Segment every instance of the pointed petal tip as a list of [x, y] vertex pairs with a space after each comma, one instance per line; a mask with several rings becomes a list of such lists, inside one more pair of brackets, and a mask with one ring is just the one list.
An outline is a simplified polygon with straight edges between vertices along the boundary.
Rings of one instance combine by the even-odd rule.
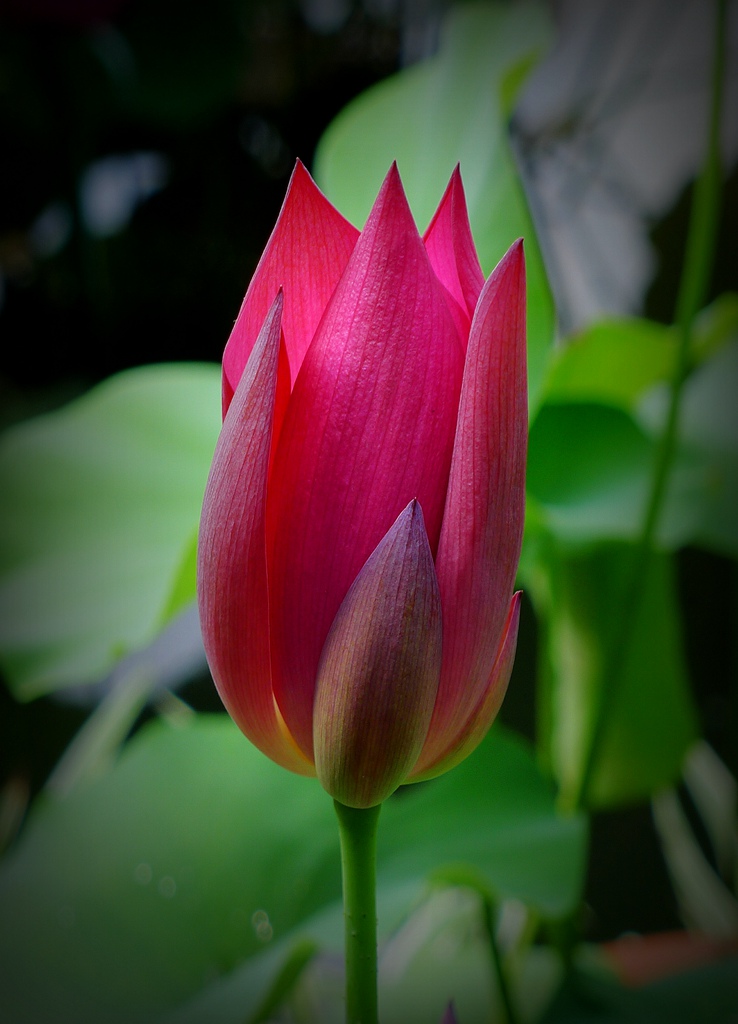
[[396, 160], [394, 160], [390, 166], [380, 189], [379, 195], [388, 192], [401, 194], [403, 198], [407, 201], [404, 187]]
[[504, 283], [505, 288], [510, 288], [520, 294], [524, 293], [526, 282], [526, 272], [524, 246], [524, 241], [522, 237], [515, 240], [501, 258], [485, 283], [484, 291], [495, 291]]
[[393, 225], [403, 225], [406, 230], [420, 239], [414, 217], [399, 172], [396, 161], [393, 161], [380, 188], [364, 228], [365, 233], [372, 223], [376, 229], [381, 225], [380, 230], [385, 231]]
[[415, 533], [422, 534], [426, 544], [429, 544], [422, 507], [418, 499], [415, 496], [400, 513], [394, 525], [394, 529], [400, 530], [405, 529], [408, 534]]
[[524, 241], [523, 237], [518, 237], [510, 246], [500, 261], [500, 265], [509, 265], [507, 264], [518, 265], [524, 261]]
[[307, 193], [318, 193], [321, 197], [323, 195], [306, 166], [299, 158], [297, 158], [287, 186], [283, 206], [286, 208], [291, 198], [294, 202], [295, 196], [305, 195]]
[[325, 642], [318, 667], [312, 718], [316, 770], [323, 787], [337, 800], [350, 807], [369, 807], [383, 801], [403, 782], [421, 752], [435, 704], [440, 675], [442, 634], [440, 597], [430, 549], [422, 527], [420, 504], [411, 500], [363, 566], [339, 608]]
[[264, 322], [262, 326], [262, 330], [270, 331], [274, 320], [278, 320], [281, 330], [281, 321], [284, 304], [284, 299], [283, 286], [280, 285], [265, 318]]
[[400, 515], [408, 514], [408, 515], [415, 519], [419, 517], [421, 524], [423, 520], [422, 508], [417, 498], [418, 497], [413, 497]]
[[524, 239], [520, 236], [510, 247], [504, 256], [501, 262], [505, 267], [509, 266], [519, 272], [524, 271], [525, 263], [525, 258]]

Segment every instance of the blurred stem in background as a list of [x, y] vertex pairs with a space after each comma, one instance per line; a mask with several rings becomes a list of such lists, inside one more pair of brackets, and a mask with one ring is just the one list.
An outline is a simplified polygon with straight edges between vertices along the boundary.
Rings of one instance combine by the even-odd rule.
[[587, 806], [604, 734], [622, 677], [623, 669], [647, 575], [675, 451], [682, 391], [690, 369], [692, 328], [696, 315], [705, 304], [713, 265], [721, 199], [722, 173], [720, 142], [726, 56], [726, 0], [715, 0], [714, 50], [705, 161], [695, 185], [683, 266], [675, 312], [678, 342], [677, 356], [666, 419], [655, 462], [642, 530], [634, 552], [632, 573], [618, 629], [603, 671], [602, 687], [578, 789], [565, 800], [565, 810], [580, 810]]

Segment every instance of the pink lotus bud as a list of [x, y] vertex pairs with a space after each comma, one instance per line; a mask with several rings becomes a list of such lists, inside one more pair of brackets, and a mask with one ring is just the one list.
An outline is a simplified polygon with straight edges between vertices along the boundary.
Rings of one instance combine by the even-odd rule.
[[348, 806], [367, 807], [380, 802], [402, 783], [441, 774], [467, 756], [484, 737], [502, 702], [514, 660], [520, 599], [513, 591], [522, 538], [527, 424], [524, 261], [521, 241], [512, 246], [485, 284], [472, 239], [458, 168], [423, 239], [416, 230], [396, 167], [391, 167], [361, 234], [331, 206], [298, 162], [275, 228], [248, 290], [222, 360], [224, 422], [206, 489], [199, 540], [198, 589], [203, 637], [212, 674], [227, 709], [244, 733], [269, 757], [293, 771], [317, 776], [330, 794]]

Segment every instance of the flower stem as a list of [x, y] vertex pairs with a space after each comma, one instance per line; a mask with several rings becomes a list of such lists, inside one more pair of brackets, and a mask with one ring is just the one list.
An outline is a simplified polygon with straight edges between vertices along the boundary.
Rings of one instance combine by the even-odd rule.
[[505, 1024], [518, 1024], [518, 1017], [508, 982], [502, 955], [497, 941], [496, 926], [496, 917], [497, 907], [490, 893], [482, 893], [482, 904], [485, 930], [487, 934], [494, 972], [498, 986], [500, 999], [504, 1013]]
[[377, 972], [376, 863], [376, 839], [378, 819], [382, 804], [366, 809], [355, 809], [334, 801], [339, 827], [342, 863], [345, 935], [346, 995], [346, 1024], [378, 1024]]
[[603, 675], [601, 695], [578, 788], [567, 809], [578, 810], [587, 806], [603, 737], [623, 674], [625, 658], [638, 614], [665, 497], [677, 439], [679, 412], [683, 387], [689, 373], [691, 356], [690, 350], [694, 318], [706, 300], [713, 262], [720, 204], [722, 174], [720, 154], [720, 129], [722, 115], [726, 41], [726, 0], [715, 0], [714, 50], [706, 156], [702, 170], [695, 184], [685, 255], [675, 313], [678, 336], [678, 350], [666, 420], [656, 457], [643, 523], [634, 554], [633, 567], [620, 622]]

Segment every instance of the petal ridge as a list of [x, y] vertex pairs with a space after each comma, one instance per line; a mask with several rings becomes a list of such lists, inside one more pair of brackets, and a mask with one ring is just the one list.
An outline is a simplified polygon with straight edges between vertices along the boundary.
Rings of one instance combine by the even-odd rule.
[[456, 301], [467, 314], [469, 322], [472, 318], [485, 281], [473, 239], [464, 189], [459, 166], [457, 163], [437, 209], [423, 237], [434, 271]]
[[499, 651], [489, 680], [478, 702], [457, 734], [451, 739], [443, 752], [429, 757], [430, 747], [425, 746], [408, 780], [412, 782], [428, 780], [449, 771], [470, 755], [483, 740], [497, 716], [505, 696], [512, 672], [516, 650], [522, 593], [518, 591], [512, 598]]
[[444, 611], [444, 646], [441, 684], [428, 739], [429, 748], [438, 755], [451, 735], [455, 734], [476, 704], [492, 670], [513, 589], [521, 547], [525, 502], [525, 466], [527, 442], [527, 398], [525, 338], [525, 271], [521, 240], [511, 247], [490, 276], [480, 296], [470, 335], [444, 517], [436, 564]]
[[284, 733], [275, 711], [271, 680], [265, 538], [265, 504], [275, 402], [278, 385], [283, 299], [280, 291], [271, 306], [229, 409], [217, 444], [204, 497], [198, 544], [198, 601], [204, 645], [215, 684], [228, 712], [245, 735], [263, 752], [283, 766], [302, 774], [314, 774], [314, 769]]
[[318, 188], [303, 164], [297, 160], [279, 216], [249, 285], [223, 355], [223, 415], [227, 410], [273, 297], [280, 287], [284, 290], [283, 328], [292, 379], [294, 381], [324, 309], [346, 265], [359, 235], [359, 231], [341, 215]]
[[275, 693], [285, 719], [304, 751], [311, 750], [313, 698], [318, 661], [327, 633], [342, 601], [362, 566], [404, 507], [415, 496], [422, 504], [431, 550], [437, 549], [455, 426], [463, 358], [455, 325], [414, 223], [395, 165], [387, 176], [345, 272], [330, 301], [294, 387], [276, 456], [270, 496], [268, 547], [270, 582], [273, 587], [273, 638], [279, 670], [275, 677]]

